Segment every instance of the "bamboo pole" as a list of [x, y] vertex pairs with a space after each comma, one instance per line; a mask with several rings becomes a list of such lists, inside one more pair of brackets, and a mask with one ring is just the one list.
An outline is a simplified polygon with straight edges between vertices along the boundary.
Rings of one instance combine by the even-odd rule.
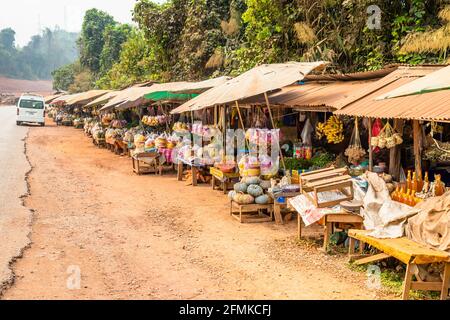
[[372, 118], [368, 118], [368, 128], [369, 146], [369, 171], [373, 172], [373, 147], [371, 146], [372, 130]]
[[422, 135], [421, 128], [420, 124], [418, 120], [413, 120], [413, 133], [415, 164], [415, 170], [416, 174], [418, 174], [422, 172], [421, 156], [422, 154], [422, 143], [421, 139]]
[[[266, 91], [264, 94], [265, 100], [269, 113], [269, 114], [273, 129], [276, 129], [275, 123], [273, 118], [269, 101], [268, 96]], [[286, 170], [284, 159], [280, 145], [279, 139], [277, 139], [278, 146], [279, 152], [283, 167], [284, 170]]]
[[237, 109], [240, 122], [242, 128], [245, 132], [245, 127], [241, 113], [240, 108], [238, 101], [235, 101], [235, 102]]

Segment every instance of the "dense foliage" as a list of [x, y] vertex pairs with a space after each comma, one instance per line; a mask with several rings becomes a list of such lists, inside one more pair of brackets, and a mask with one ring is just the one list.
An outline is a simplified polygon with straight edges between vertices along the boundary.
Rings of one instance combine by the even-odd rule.
[[10, 28], [0, 30], [0, 74], [14, 78], [31, 79], [51, 79], [51, 74], [53, 70], [73, 61], [78, 57], [78, 51], [76, 47], [76, 41], [79, 36], [75, 33], [71, 33], [58, 29], [53, 30], [45, 29], [42, 34], [33, 36], [30, 42], [24, 48], [17, 48], [15, 45], [15, 31]]
[[[137, 31], [118, 27], [107, 14], [97, 11], [87, 12], [81, 38], [81, 64], [89, 69], [99, 88], [120, 88], [136, 81], [151, 80], [167, 81], [188, 80], [197, 80], [220, 75], [236, 75], [262, 63], [323, 60], [331, 62], [329, 72], [351, 72], [378, 69], [389, 63], [419, 64], [424, 63], [444, 63], [448, 58], [450, 43], [450, 10], [449, 1], [439, 0], [322, 0], [171, 0], [159, 4], [150, 0], [137, 0], [132, 18], [137, 24]], [[118, 30], [127, 29], [123, 34]], [[86, 50], [92, 46], [95, 50]]]

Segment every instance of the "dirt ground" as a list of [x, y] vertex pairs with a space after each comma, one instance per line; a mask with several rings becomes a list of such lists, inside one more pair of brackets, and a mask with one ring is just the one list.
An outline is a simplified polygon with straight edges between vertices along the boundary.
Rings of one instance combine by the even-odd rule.
[[[106, 150], [95, 147], [82, 131], [72, 128], [50, 125], [44, 128], [31, 128], [27, 144], [27, 152], [33, 168], [29, 178], [31, 196], [26, 199], [25, 204], [34, 210], [34, 223], [32, 229], [32, 245], [13, 266], [16, 277], [14, 285], [4, 293], [3, 299], [378, 299], [395, 298], [383, 292], [371, 290], [365, 285], [366, 275], [348, 269], [346, 255], [326, 255], [317, 247], [296, 243], [296, 221], [281, 226], [273, 223], [255, 224], [240, 224], [230, 217], [227, 197], [207, 186], [189, 187], [177, 181], [174, 174], [138, 176], [132, 173], [130, 158], [117, 156]], [[81, 289], [68, 289], [67, 283], [71, 275], [72, 265], [81, 271]]]

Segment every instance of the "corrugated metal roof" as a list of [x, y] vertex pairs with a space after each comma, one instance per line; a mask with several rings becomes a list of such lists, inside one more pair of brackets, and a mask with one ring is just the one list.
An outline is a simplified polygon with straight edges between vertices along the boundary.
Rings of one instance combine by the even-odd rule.
[[400, 68], [389, 75], [371, 84], [338, 103], [338, 109], [334, 114], [378, 118], [396, 118], [426, 120], [445, 120], [450, 119], [450, 90], [445, 90], [410, 96], [400, 97], [393, 99], [375, 100], [375, 98], [437, 70], [443, 66], [435, 67], [404, 67]]
[[[352, 93], [361, 89], [374, 81], [333, 81], [331, 82], [316, 82], [306, 83], [302, 85], [297, 85], [285, 87], [278, 91], [268, 96], [270, 105], [282, 106], [299, 109], [303, 109], [306, 111], [331, 111], [336, 109], [335, 105], [341, 100], [347, 97]], [[264, 96], [260, 95], [253, 98], [246, 99], [242, 101], [242, 104], [266, 104]]]
[[94, 107], [100, 105], [105, 104], [110, 100], [117, 96], [119, 93], [119, 91], [111, 91], [97, 98], [85, 105], [85, 107]]
[[450, 66], [447, 66], [418, 79], [415, 80], [388, 93], [378, 97], [375, 99], [379, 100], [404, 96], [417, 94], [421, 94], [434, 91], [442, 90], [446, 90], [450, 89]]
[[227, 81], [223, 84], [209, 90], [182, 105], [178, 108], [174, 109], [171, 113], [178, 113], [198, 110], [216, 105], [232, 103], [251, 97], [278, 89], [292, 84], [303, 79], [308, 74], [313, 70], [324, 68], [328, 62], [319, 61], [317, 62], [292, 62], [281, 64], [266, 64], [258, 66], [244, 73], [233, 79]]
[[81, 104], [85, 104], [111, 91], [107, 90], [91, 90], [89, 91], [83, 92], [76, 95], [66, 100], [66, 103], [70, 105]]

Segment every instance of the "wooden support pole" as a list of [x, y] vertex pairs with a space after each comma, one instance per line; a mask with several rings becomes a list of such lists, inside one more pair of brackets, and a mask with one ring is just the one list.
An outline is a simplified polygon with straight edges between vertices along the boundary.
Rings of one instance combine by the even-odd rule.
[[[275, 123], [273, 118], [269, 101], [268, 96], [266, 91], [264, 94], [265, 100], [269, 113], [269, 114], [273, 129], [276, 129]], [[280, 145], [279, 138], [277, 142], [278, 146], [279, 152], [284, 170], [286, 170], [284, 159]]]
[[372, 130], [372, 118], [368, 118], [368, 124], [369, 148], [369, 171], [373, 172], [373, 147], [371, 146]]
[[241, 113], [240, 108], [238, 101], [235, 101], [236, 106], [240, 122], [242, 129], [243, 130], [245, 131], [245, 127]]
[[418, 174], [422, 172], [422, 166], [421, 162], [422, 156], [422, 135], [421, 128], [420, 124], [418, 120], [413, 120], [413, 133], [415, 164], [415, 170], [416, 174]]
[[[399, 181], [400, 176], [401, 162], [401, 145], [398, 145], [390, 149], [389, 170], [389, 174], [393, 176], [394, 180]], [[400, 134], [404, 133], [403, 132], [404, 120], [400, 119], [394, 119], [394, 123], [393, 128]]]

